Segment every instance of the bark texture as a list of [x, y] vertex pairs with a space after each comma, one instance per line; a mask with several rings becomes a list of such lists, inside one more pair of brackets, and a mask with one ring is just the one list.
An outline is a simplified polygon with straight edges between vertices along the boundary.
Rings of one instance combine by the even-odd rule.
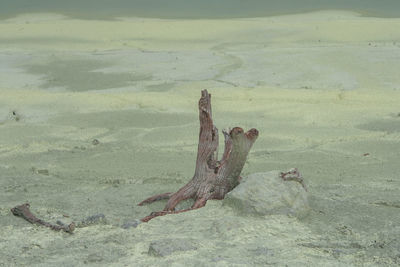
[[[169, 199], [163, 211], [154, 212], [140, 220], [146, 222], [155, 217], [173, 213], [178, 213], [203, 207], [209, 199], [223, 199], [225, 195], [239, 184], [241, 178], [240, 174], [245, 163], [248, 154], [253, 144], [258, 136], [258, 131], [254, 128], [246, 132], [241, 127], [236, 127], [228, 131], [223, 131], [225, 148], [221, 159], [218, 161], [218, 148], [219, 144], [218, 135], [218, 130], [213, 123], [211, 105], [211, 95], [206, 90], [202, 90], [198, 106], [199, 110], [200, 130], [195, 172], [192, 180], [175, 193], [166, 193], [154, 196], [147, 199], [138, 204], [139, 206], [163, 199]], [[190, 209], [175, 211], [175, 208], [179, 202], [190, 198], [196, 200]]]

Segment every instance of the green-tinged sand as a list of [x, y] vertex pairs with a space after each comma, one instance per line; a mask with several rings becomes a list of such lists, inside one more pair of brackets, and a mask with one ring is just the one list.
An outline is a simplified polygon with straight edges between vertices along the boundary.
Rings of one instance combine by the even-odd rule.
[[[213, 20], [172, 20], [127, 18], [111, 21], [79, 20], [52, 14], [27, 15], [0, 21], [0, 266], [96, 266], [264, 266], [269, 264], [295, 266], [395, 266], [400, 264], [400, 74], [400, 19], [369, 18], [338, 11], [325, 11], [306, 14], [264, 18]], [[198, 131], [197, 100], [205, 87], [212, 94], [213, 116], [219, 129], [237, 126], [259, 129], [260, 135], [250, 153], [242, 175], [296, 167], [302, 172], [309, 190], [311, 214], [303, 220], [280, 215], [260, 217], [239, 214], [221, 201], [209, 201], [203, 209], [161, 217], [125, 230], [122, 226], [163, 208], [165, 201], [141, 207], [135, 205], [153, 194], [175, 191], [192, 177], [195, 165]], [[78, 222], [93, 214], [104, 214], [107, 221], [78, 229], [71, 235], [32, 225], [12, 215], [10, 208], [28, 201], [34, 213], [47, 221]], [[164, 239], [189, 242], [190, 250], [177, 251], [161, 258], [148, 253], [150, 244]]]

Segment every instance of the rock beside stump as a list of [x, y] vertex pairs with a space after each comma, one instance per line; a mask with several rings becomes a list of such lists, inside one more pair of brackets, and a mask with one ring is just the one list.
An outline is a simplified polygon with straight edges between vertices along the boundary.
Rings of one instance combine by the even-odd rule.
[[255, 173], [243, 178], [240, 184], [225, 196], [224, 204], [233, 207], [243, 214], [264, 215], [282, 214], [301, 218], [306, 217], [310, 210], [308, 202], [308, 194], [302, 186], [301, 184], [295, 181], [284, 181], [280, 176], [280, 171], [269, 171], [271, 172]]

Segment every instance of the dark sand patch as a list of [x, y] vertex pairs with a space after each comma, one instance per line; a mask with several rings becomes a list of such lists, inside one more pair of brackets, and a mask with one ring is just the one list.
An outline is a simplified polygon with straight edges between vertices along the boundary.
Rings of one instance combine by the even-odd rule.
[[153, 92], [162, 92], [167, 91], [171, 89], [175, 86], [175, 83], [164, 83], [160, 84], [150, 85], [146, 86], [146, 91]]
[[94, 43], [94, 41], [90, 40], [80, 39], [82, 38], [64, 37], [50, 37], [43, 39], [45, 38], [30, 36], [32, 37], [24, 37], [4, 38], [0, 38], [0, 42], [3, 44], [7, 44], [11, 45], [16, 44], [22, 45], [43, 44], [48, 44], [57, 45], [69, 43], [72, 45], [76, 45], [78, 43]]
[[139, 81], [151, 79], [151, 75], [122, 72], [104, 72], [99, 70], [112, 66], [111, 63], [100, 61], [85, 59], [70, 59], [66, 60], [60, 59], [56, 59], [46, 63], [27, 65], [25, 67], [27, 71], [33, 74], [43, 75], [43, 83], [40, 87], [45, 89], [54, 88], [64, 88], [70, 91], [77, 92], [95, 90], [100, 90], [132, 86]]
[[364, 124], [359, 125], [358, 128], [360, 129], [372, 131], [380, 131], [390, 133], [396, 133], [400, 132], [400, 117], [392, 119], [377, 120]]
[[71, 125], [83, 127], [95, 127], [112, 129], [117, 128], [119, 129], [128, 127], [141, 128], [166, 127], [182, 125], [193, 122], [197, 120], [196, 116], [193, 114], [178, 113], [154, 112], [139, 110], [124, 110], [122, 111], [115, 111], [99, 112], [79, 114], [72, 114], [56, 117], [49, 120], [49, 123], [53, 123], [57, 125]]

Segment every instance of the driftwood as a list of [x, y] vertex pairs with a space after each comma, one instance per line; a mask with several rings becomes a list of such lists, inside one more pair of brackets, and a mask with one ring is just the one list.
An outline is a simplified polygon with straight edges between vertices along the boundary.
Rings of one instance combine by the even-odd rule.
[[72, 234], [75, 228], [75, 224], [72, 222], [71, 224], [67, 225], [64, 224], [58, 221], [58, 225], [54, 225], [44, 221], [38, 218], [30, 211], [30, 207], [29, 203], [26, 203], [15, 207], [11, 209], [11, 211], [15, 216], [19, 216], [23, 218], [29, 222], [33, 224], [36, 224], [44, 226], [56, 231], [60, 231], [61, 230]]
[[[253, 144], [258, 136], [258, 130], [252, 129], [246, 132], [240, 127], [236, 127], [229, 131], [223, 131], [225, 142], [224, 152], [222, 158], [218, 161], [218, 148], [219, 144], [218, 135], [218, 130], [213, 123], [211, 107], [211, 95], [206, 90], [202, 90], [198, 106], [199, 110], [200, 130], [197, 156], [195, 172], [192, 180], [175, 193], [166, 193], [153, 196], [139, 203], [139, 206], [163, 199], [169, 199], [163, 211], [154, 212], [140, 220], [146, 222], [158, 216], [179, 213], [203, 207], [209, 199], [223, 199], [225, 195], [238, 185], [241, 179], [240, 174], [245, 163], [248, 154]], [[175, 209], [178, 203], [187, 199], [194, 199], [195, 201], [191, 208], [177, 211]]]

